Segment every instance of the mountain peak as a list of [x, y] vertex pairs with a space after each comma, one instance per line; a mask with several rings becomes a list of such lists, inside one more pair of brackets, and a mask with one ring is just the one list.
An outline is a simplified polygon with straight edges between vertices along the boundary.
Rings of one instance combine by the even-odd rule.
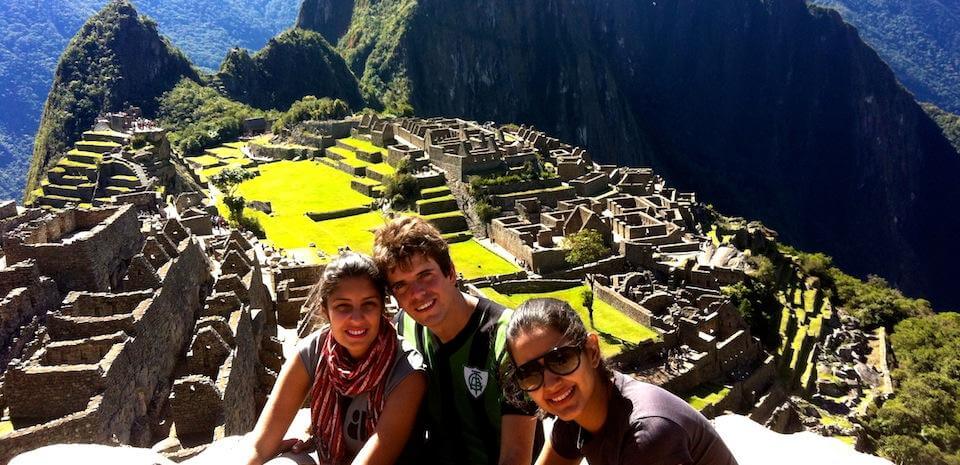
[[159, 34], [155, 23], [148, 18], [141, 16], [128, 0], [113, 0], [88, 20], [71, 40], [59, 61], [51, 91], [47, 99], [35, 141], [25, 196], [29, 198], [46, 166], [58, 159], [72, 142], [78, 139], [81, 132], [93, 124], [98, 114], [118, 110], [127, 106], [139, 106], [149, 116], [156, 110], [157, 97], [174, 86], [183, 77], [198, 80], [198, 75], [184, 55]]

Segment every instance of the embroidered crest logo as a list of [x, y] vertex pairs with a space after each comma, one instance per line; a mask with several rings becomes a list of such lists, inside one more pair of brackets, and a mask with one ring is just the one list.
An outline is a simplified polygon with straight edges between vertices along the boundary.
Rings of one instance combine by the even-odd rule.
[[486, 388], [488, 380], [488, 372], [471, 367], [464, 366], [464, 376], [467, 388], [471, 395], [475, 398], [479, 398]]

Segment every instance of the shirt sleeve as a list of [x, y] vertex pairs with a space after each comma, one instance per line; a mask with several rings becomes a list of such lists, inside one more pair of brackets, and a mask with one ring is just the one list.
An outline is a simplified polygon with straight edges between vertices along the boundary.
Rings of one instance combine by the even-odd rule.
[[634, 442], [626, 441], [621, 454], [621, 463], [642, 463], [652, 465], [684, 465], [693, 463], [689, 450], [688, 438], [685, 430], [674, 422], [662, 417], [647, 417], [638, 420], [631, 425]]
[[313, 385], [316, 370], [319, 363], [320, 355], [321, 343], [326, 332], [326, 328], [314, 332], [298, 342], [297, 347], [297, 353], [307, 372], [309, 377], [309, 385]]
[[[582, 457], [582, 453], [578, 447], [579, 426], [573, 422], [567, 422], [558, 419], [554, 422], [550, 440], [553, 450], [561, 456], [567, 459], [578, 459]], [[639, 464], [645, 462], [635, 462]]]
[[388, 395], [409, 375], [417, 371], [425, 372], [426, 368], [421, 354], [406, 341], [403, 337], [399, 338], [400, 348], [393, 368], [388, 379], [384, 394]]

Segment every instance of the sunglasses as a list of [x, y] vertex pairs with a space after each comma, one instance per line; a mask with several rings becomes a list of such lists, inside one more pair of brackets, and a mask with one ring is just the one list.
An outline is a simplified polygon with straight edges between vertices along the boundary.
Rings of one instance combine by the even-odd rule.
[[528, 392], [535, 391], [543, 385], [545, 368], [558, 376], [568, 375], [579, 369], [582, 349], [582, 345], [562, 346], [553, 349], [541, 356], [517, 367], [514, 372], [514, 377], [521, 390]]

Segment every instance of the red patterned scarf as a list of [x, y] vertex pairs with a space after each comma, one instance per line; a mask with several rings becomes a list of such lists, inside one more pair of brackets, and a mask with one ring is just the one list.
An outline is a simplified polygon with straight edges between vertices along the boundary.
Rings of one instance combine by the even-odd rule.
[[353, 360], [346, 349], [337, 343], [329, 332], [323, 342], [320, 362], [317, 367], [311, 394], [311, 430], [316, 440], [318, 453], [323, 462], [340, 463], [346, 455], [345, 444], [342, 430], [344, 413], [341, 401], [343, 396], [353, 397], [368, 391], [369, 412], [365, 426], [368, 434], [372, 434], [384, 406], [386, 380], [392, 368], [399, 344], [396, 333], [386, 316], [381, 316], [378, 334], [364, 358], [360, 360]]

